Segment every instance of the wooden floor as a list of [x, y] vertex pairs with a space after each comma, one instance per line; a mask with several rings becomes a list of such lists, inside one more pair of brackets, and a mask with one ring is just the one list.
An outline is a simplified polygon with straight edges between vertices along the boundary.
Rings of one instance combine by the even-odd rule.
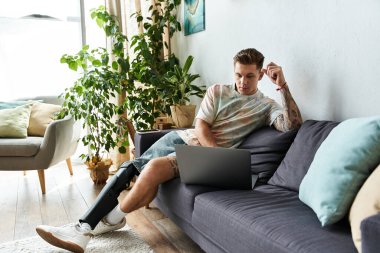
[[[73, 167], [74, 175], [71, 177], [65, 163], [61, 163], [45, 171], [46, 189], [46, 194], [42, 196], [36, 171], [28, 171], [25, 177], [21, 171], [14, 172], [0, 171], [0, 243], [24, 238], [36, 235], [35, 231], [35, 227], [40, 224], [45, 224], [57, 226], [73, 222], [77, 222], [78, 219], [94, 201], [101, 188], [93, 184], [85, 167], [79, 163], [73, 161]], [[151, 209], [142, 208], [127, 215], [127, 223], [137, 234], [153, 248], [155, 252], [203, 252], [198, 246], [172, 222], [160, 212], [160, 210], [151, 204]], [[122, 196], [129, 193], [123, 191]]]

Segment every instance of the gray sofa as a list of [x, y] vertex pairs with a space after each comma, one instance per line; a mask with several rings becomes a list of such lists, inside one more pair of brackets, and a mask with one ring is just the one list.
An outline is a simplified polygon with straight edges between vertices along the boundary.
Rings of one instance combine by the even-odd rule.
[[[240, 147], [251, 151], [251, 171], [260, 177], [257, 186], [252, 191], [232, 190], [225, 190], [197, 185], [184, 185], [178, 178], [162, 184], [154, 201], [161, 211], [173, 221], [199, 245], [206, 252], [299, 253], [340, 253], [357, 252], [352, 240], [349, 222], [346, 218], [332, 225], [322, 227], [313, 210], [300, 201], [298, 197], [298, 190], [302, 179], [311, 163], [317, 149], [330, 132], [338, 123], [326, 121], [306, 121], [298, 132], [281, 133], [269, 127], [263, 128], [251, 134]], [[379, 252], [380, 214], [366, 219], [362, 223], [362, 243], [363, 253], [370, 253]], [[148, 147], [168, 131], [160, 131], [135, 135], [136, 157], [140, 156]]]

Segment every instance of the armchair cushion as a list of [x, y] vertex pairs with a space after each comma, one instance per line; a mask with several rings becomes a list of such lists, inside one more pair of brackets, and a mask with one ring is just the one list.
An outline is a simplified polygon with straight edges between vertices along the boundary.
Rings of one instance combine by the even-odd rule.
[[28, 134], [28, 136], [44, 136], [47, 127], [53, 120], [55, 114], [60, 111], [61, 107], [61, 106], [57, 105], [37, 102], [33, 104], [29, 121]]
[[10, 109], [6, 109], [0, 110], [0, 137], [23, 138], [27, 137], [27, 130], [29, 123], [29, 119], [31, 111], [32, 104], [27, 104]]
[[27, 138], [0, 138], [0, 157], [29, 157], [33, 156], [37, 154], [40, 148], [43, 138], [41, 137], [29, 137]]

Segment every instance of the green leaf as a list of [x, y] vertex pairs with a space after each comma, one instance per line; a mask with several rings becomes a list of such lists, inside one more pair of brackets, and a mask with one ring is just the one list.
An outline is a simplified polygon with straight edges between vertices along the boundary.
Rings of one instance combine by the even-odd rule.
[[95, 67], [98, 67], [102, 65], [102, 64], [100, 60], [93, 60], [92, 63]]
[[102, 56], [102, 65], [108, 65], [109, 60], [109, 56], [106, 54]]
[[91, 18], [94, 19], [96, 17], [97, 13], [93, 10], [92, 12], [91, 10]]
[[97, 25], [101, 28], [103, 27], [104, 23], [104, 21], [98, 18], [96, 20]]
[[112, 67], [114, 70], [118, 70], [118, 66], [119, 66], [117, 62], [115, 61], [112, 62]]
[[126, 148], [123, 146], [122, 146], [118, 148], [119, 153], [123, 153], [122, 154], [126, 153]]
[[183, 73], [187, 74], [189, 70], [190, 66], [191, 67], [194, 57], [190, 55], [190, 56], [187, 57], [185, 64], [183, 68]]
[[69, 62], [69, 68], [75, 71], [77, 71], [78, 66], [77, 62], [73, 61], [71, 62]]

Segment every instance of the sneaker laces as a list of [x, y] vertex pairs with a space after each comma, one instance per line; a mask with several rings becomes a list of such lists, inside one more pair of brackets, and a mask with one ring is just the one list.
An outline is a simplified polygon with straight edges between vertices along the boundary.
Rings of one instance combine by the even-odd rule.
[[77, 222], [78, 223], [74, 223], [66, 224], [62, 226], [61, 227], [61, 228], [74, 227], [75, 230], [79, 232], [83, 235], [93, 237], [93, 235], [89, 232], [84, 232], [81, 228], [81, 223]]

